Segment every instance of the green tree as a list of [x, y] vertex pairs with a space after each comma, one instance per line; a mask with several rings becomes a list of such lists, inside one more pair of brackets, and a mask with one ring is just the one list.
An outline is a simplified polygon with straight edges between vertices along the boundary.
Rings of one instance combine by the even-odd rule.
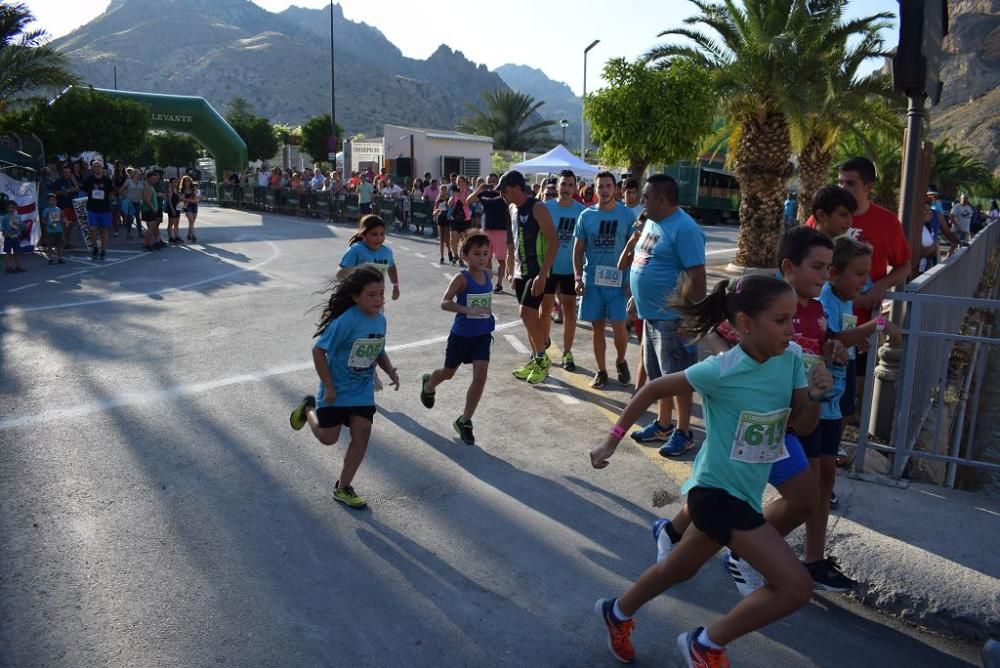
[[64, 153], [75, 154], [90, 150], [98, 151], [109, 160], [136, 155], [145, 140], [150, 121], [150, 112], [147, 106], [134, 101], [114, 98], [88, 88], [74, 87], [43, 109], [35, 123], [36, 132], [42, 139], [49, 154]]
[[69, 71], [69, 63], [65, 56], [50, 46], [45, 30], [27, 30], [27, 26], [35, 19], [25, 3], [0, 2], [0, 114], [10, 108], [36, 98], [46, 89], [53, 89], [81, 83], [80, 79]]
[[465, 105], [470, 115], [456, 123], [457, 130], [494, 138], [494, 150], [523, 151], [552, 146], [552, 139], [548, 132], [548, 128], [555, 125], [555, 121], [549, 120], [533, 123], [533, 117], [544, 102], [540, 101], [536, 102], [533, 97], [507, 89], [484, 90], [481, 94], [484, 109], [471, 104]]
[[278, 151], [279, 144], [273, 127], [266, 118], [250, 115], [252, 116], [242, 118], [234, 116], [227, 116], [226, 120], [246, 143], [248, 151], [248, 159], [251, 161], [272, 159]]
[[973, 156], [967, 148], [955, 145], [947, 138], [933, 145], [930, 168], [930, 182], [936, 186], [942, 195], [955, 199], [963, 192], [967, 194], [974, 188], [991, 183], [992, 175], [984, 162]]
[[226, 118], [234, 118], [240, 120], [245, 120], [255, 116], [255, 110], [251, 102], [240, 96], [232, 98], [226, 105], [225, 110]]
[[200, 150], [199, 144], [187, 134], [168, 132], [150, 134], [148, 142], [153, 144], [155, 160], [158, 165], [183, 167], [193, 165], [199, 156]]
[[679, 61], [666, 68], [653, 69], [641, 62], [631, 63], [622, 58], [614, 58], [606, 64], [603, 74], [609, 85], [587, 97], [585, 108], [594, 140], [600, 146], [599, 153], [602, 162], [610, 164], [628, 164], [631, 174], [641, 179], [650, 163], [671, 163], [679, 159], [695, 158], [703, 138], [712, 130], [712, 113], [706, 113], [714, 108], [714, 94], [710, 82], [691, 62]]
[[[328, 155], [331, 151], [329, 142], [331, 129], [331, 118], [330, 114], [311, 117], [301, 126], [302, 148], [306, 154], [310, 156], [314, 162], [329, 162]], [[344, 136], [344, 129], [338, 124], [336, 129], [335, 152], [339, 151], [340, 138]]]
[[837, 144], [827, 177], [831, 182], [837, 178], [837, 165], [853, 157], [865, 157], [872, 161], [876, 168], [876, 179], [873, 185], [871, 197], [875, 202], [893, 211], [898, 211], [901, 177], [903, 130], [903, 116], [897, 116], [895, 124], [887, 125], [881, 122], [874, 123], [862, 121], [855, 125], [851, 132], [845, 134]]

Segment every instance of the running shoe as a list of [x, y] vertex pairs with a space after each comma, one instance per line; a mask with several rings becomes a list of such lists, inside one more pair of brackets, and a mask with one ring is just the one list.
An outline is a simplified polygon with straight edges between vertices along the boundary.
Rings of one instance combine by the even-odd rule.
[[91, 249], [91, 255], [92, 259], [97, 259], [99, 251], [96, 245]]
[[832, 491], [830, 498], [830, 508], [835, 509], [839, 504], [839, 499], [835, 491]]
[[613, 609], [616, 599], [599, 599], [595, 605], [595, 612], [601, 617], [605, 624], [609, 635], [608, 646], [612, 654], [620, 663], [632, 663], [635, 658], [635, 653], [630, 640], [630, 635], [635, 625], [634, 620], [619, 621], [614, 617]]
[[725, 548], [721, 554], [722, 565], [732, 578], [740, 594], [744, 597], [748, 596], [766, 584], [763, 576], [751, 565], [743, 559], [737, 559], [729, 548]]
[[458, 259], [458, 266], [461, 268], [467, 268], [467, 266], [465, 262], [464, 261], [460, 259], [459, 261]]
[[334, 499], [337, 501], [346, 505], [351, 508], [360, 509], [366, 507], [367, 503], [366, 499], [362, 496], [356, 493], [352, 486], [348, 485], [341, 487], [339, 480], [335, 483]]
[[57, 259], [57, 263], [60, 264], [65, 264], [65, 260], [61, 257]]
[[544, 353], [541, 359], [541, 365], [547, 372], [551, 366], [551, 360], [550, 356], [546, 353]]
[[651, 442], [662, 442], [667, 440], [675, 430], [673, 424], [666, 427], [661, 426], [656, 419], [643, 428], [632, 432], [630, 436], [633, 440], [640, 443]]
[[623, 385], [628, 385], [631, 380], [631, 375], [627, 361], [623, 360], [622, 362], [616, 362], [616, 370], [619, 383]]
[[306, 395], [303, 399], [293, 411], [290, 416], [290, 424], [293, 430], [299, 431], [307, 422], [307, 412], [309, 408], [315, 408], [316, 402], [314, 395]]
[[453, 427], [464, 444], [469, 445], [475, 445], [475, 438], [473, 432], [473, 425], [470, 419], [461, 416], [453, 423]]
[[654, 521], [652, 525], [653, 538], [657, 549], [656, 561], [659, 562], [665, 561], [672, 549], [673, 544], [666, 528], [671, 524], [670, 520], [661, 518]]
[[569, 372], [573, 372], [576, 370], [574, 358], [571, 352], [565, 352], [562, 357], [562, 361], [564, 370]]
[[674, 429], [666, 443], [660, 448], [659, 453], [661, 456], [668, 457], [678, 456], [693, 448], [695, 444], [694, 442], [693, 433], [689, 431], [685, 433], [678, 429]]
[[693, 632], [680, 634], [677, 639], [678, 648], [685, 659], [688, 668], [730, 668], [730, 663], [725, 648], [713, 649], [702, 645], [697, 639], [702, 631], [703, 627], [698, 627]]
[[[549, 368], [551, 363], [547, 356], [536, 360], [532, 370], [526, 378], [526, 382], [533, 385], [542, 382], [548, 375]], [[545, 364], [547, 360], [549, 364]]]
[[844, 592], [851, 591], [857, 586], [857, 582], [845, 575], [839, 568], [835, 560], [831, 557], [814, 563], [805, 565], [813, 580], [814, 589], [829, 592]]
[[439, 264], [443, 265], [445, 262], [443, 257], [440, 257], [439, 260]]
[[101, 250], [99, 254], [99, 259], [101, 260], [105, 260], [106, 256], [106, 250], [102, 249]]
[[503, 288], [502, 284], [498, 283], [494, 288], [493, 292], [495, 293], [493, 294], [499, 294], [503, 293]]
[[981, 650], [982, 661], [984, 668], [1000, 668], [1000, 642], [989, 638], [984, 645]]
[[605, 386], [608, 379], [607, 370], [599, 370], [595, 375], [593, 379], [589, 385], [593, 388], [601, 388]]
[[525, 365], [513, 371], [512, 373], [514, 377], [520, 380], [526, 380], [531, 373], [536, 363], [533, 355]]
[[433, 408], [435, 404], [435, 393], [431, 392], [426, 392], [424, 388], [431, 378], [431, 374], [423, 374], [420, 395], [421, 402], [427, 409]]
[[562, 311], [560, 306], [556, 305], [552, 313], [551, 317], [553, 322], [560, 325], [564, 321]]

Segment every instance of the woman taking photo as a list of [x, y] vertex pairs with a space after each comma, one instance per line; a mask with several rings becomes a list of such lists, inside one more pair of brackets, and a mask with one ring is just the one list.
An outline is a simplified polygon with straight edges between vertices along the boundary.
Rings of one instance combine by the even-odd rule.
[[191, 242], [198, 242], [194, 232], [194, 228], [198, 212], [198, 204], [200, 201], [200, 191], [194, 183], [190, 176], [186, 175], [181, 179], [180, 186], [180, 196], [188, 223], [188, 227], [187, 240]]

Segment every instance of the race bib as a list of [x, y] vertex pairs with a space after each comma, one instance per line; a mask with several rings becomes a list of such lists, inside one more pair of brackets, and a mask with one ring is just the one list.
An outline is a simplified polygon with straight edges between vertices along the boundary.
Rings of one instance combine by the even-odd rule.
[[802, 358], [807, 374], [811, 369], [812, 367], [818, 364], [825, 366], [826, 362], [824, 356], [808, 353], [803, 353]]
[[389, 265], [387, 264], [382, 264], [373, 262], [368, 265], [373, 267], [379, 271], [384, 279], [386, 275]]
[[104, 190], [100, 189], [94, 189], [91, 193], [91, 200], [104, 200], [105, 196]]
[[746, 463], [772, 463], [789, 457], [784, 442], [787, 421], [791, 408], [786, 408], [766, 413], [759, 413], [748, 411], [741, 411], [730, 455], [731, 459]]
[[484, 315], [468, 315], [467, 317], [471, 319], [487, 319], [491, 317], [492, 297], [492, 292], [477, 294], [467, 294], [467, 307], [471, 309], [485, 309], [491, 313]]
[[595, 277], [595, 285], [602, 287], [611, 287], [616, 288], [622, 286], [622, 272], [617, 267], [605, 266], [600, 265], [596, 268]]
[[61, 222], [61, 214], [58, 212], [53, 212], [49, 214], [49, 222], [53, 224], [57, 224]]
[[857, 316], [852, 314], [842, 314], [842, 331], [847, 331], [855, 329], [857, 325]]
[[373, 366], [383, 349], [383, 339], [378, 339], [367, 338], [356, 340], [353, 342], [347, 363], [348, 367], [354, 369], [367, 369]]

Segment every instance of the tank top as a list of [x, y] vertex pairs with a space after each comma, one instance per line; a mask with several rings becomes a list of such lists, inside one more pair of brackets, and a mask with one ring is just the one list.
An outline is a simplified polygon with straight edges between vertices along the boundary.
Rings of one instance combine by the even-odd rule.
[[154, 187], [150, 186], [152, 191], [152, 196], [150, 200], [152, 204], [152, 208], [146, 202], [143, 198], [142, 207], [143, 211], [160, 213], [161, 211], [158, 193]]
[[490, 308], [492, 314], [487, 317], [471, 317], [461, 313], [456, 314], [451, 333], [458, 336], [471, 337], [481, 336], [493, 332], [495, 328], [495, 319], [492, 313], [492, 303], [493, 287], [490, 273], [486, 272], [484, 283], [476, 283], [469, 271], [463, 269], [462, 273], [466, 282], [466, 286], [456, 297], [456, 302], [463, 306], [470, 306], [470, 299], [473, 307]]
[[538, 201], [535, 197], [529, 196], [524, 203], [512, 211], [512, 224], [515, 246], [515, 274], [522, 279], [527, 279], [537, 276], [540, 272], [541, 263], [547, 250], [547, 244], [533, 213], [533, 208]]

